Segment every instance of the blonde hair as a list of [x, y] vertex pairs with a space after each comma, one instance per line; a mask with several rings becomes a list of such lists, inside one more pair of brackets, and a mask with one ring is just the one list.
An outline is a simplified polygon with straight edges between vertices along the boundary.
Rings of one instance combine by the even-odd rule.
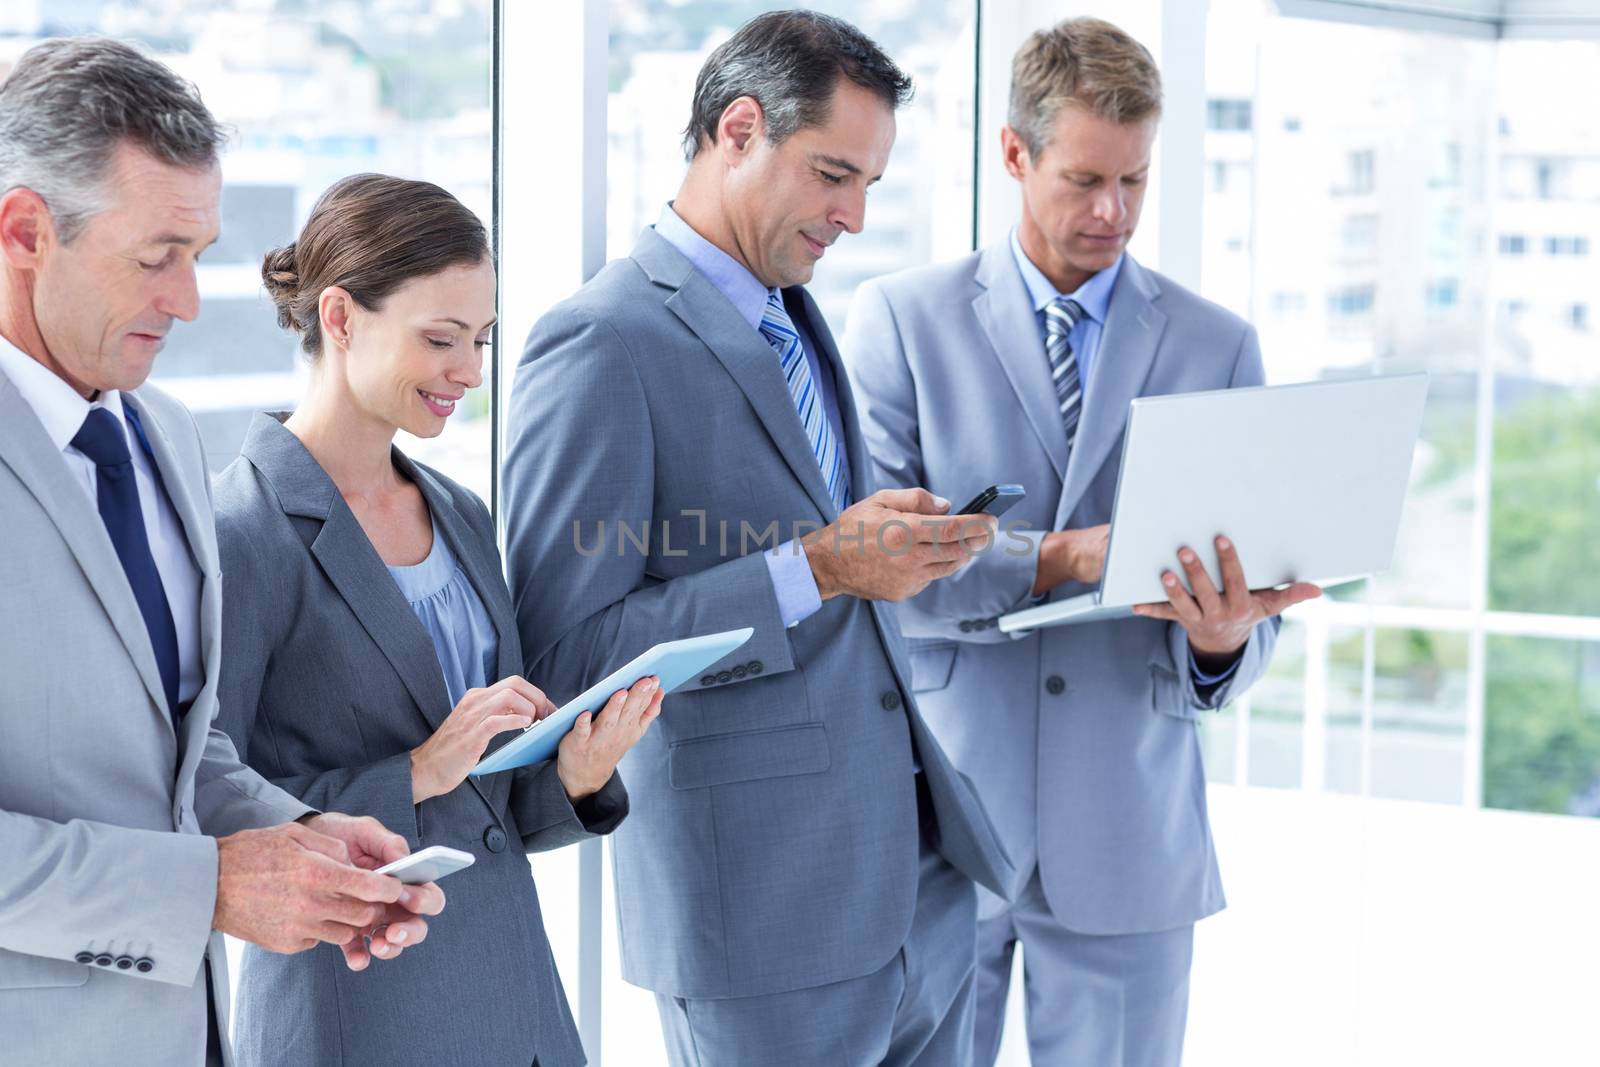
[[1100, 19], [1079, 16], [1031, 34], [1018, 51], [1013, 62], [1008, 123], [1035, 157], [1049, 144], [1052, 127], [1062, 107], [1070, 103], [1111, 122], [1127, 124], [1158, 118], [1162, 107], [1160, 74], [1148, 49], [1118, 27]]

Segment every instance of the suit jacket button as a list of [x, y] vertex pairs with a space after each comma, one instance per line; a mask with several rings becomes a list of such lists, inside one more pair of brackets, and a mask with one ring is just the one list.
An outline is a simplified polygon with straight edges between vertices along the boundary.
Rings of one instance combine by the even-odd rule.
[[150, 958], [140, 958], [134, 964], [135, 968], [139, 973], [146, 974], [150, 973], [154, 968], [155, 964]]
[[746, 677], [748, 673], [748, 668], [743, 664], [732, 667], [732, 677], [736, 679], [742, 679]]
[[94, 958], [94, 962], [97, 966], [104, 967], [110, 967], [113, 963], [115, 958], [110, 955], [102, 953], [98, 955]]
[[700, 682], [701, 686], [708, 687], [716, 684], [717, 680], [716, 675], [712, 674], [707, 674], [701, 677]]
[[731, 671], [724, 670], [717, 674], [717, 679], [718, 684], [726, 684], [732, 681], [733, 677]]
[[752, 661], [749, 665], [749, 674], [754, 675], [760, 674], [764, 668], [760, 660], [756, 661]]
[[896, 691], [892, 690], [884, 693], [881, 698], [880, 702], [882, 707], [886, 710], [892, 711], [898, 709], [901, 705], [901, 699], [900, 694]]
[[94, 953], [86, 951], [80, 951], [74, 958], [77, 963], [83, 965], [89, 965], [93, 963], [95, 959]]
[[962, 620], [959, 624], [959, 628], [961, 632], [971, 632], [972, 628], [972, 623], [967, 620]]
[[1052, 695], [1059, 695], [1064, 692], [1065, 686], [1064, 680], [1060, 676], [1052, 675], [1046, 681], [1045, 686], [1047, 691]]
[[503, 852], [507, 846], [507, 838], [505, 833], [499, 826], [491, 826], [484, 832], [483, 839], [486, 847], [493, 853]]
[[129, 970], [134, 964], [134, 958], [127, 956], [121, 956], [116, 959], [115, 964], [118, 970]]

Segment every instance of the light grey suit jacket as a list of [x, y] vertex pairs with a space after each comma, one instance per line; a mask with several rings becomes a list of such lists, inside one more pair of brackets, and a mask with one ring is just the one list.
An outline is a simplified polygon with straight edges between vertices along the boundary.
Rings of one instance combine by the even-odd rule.
[[[24, 1064], [203, 1064], [207, 1016], [204, 958], [209, 951], [221, 1021], [226, 1021], [227, 987], [222, 936], [211, 931], [217, 881], [216, 836], [292, 820], [310, 811], [240, 763], [227, 736], [211, 726], [218, 704], [221, 593], [206, 468], [195, 424], [184, 407], [149, 385], [122, 398], [140, 413], [163, 484], [178, 513], [203, 580], [199, 609], [205, 684], [175, 734], [143, 619], [98, 511], [10, 380], [0, 372], [0, 589], [5, 590], [4, 639], [0, 645], [0, 968], [0, 1061]], [[97, 955], [110, 966], [76, 962]]]
[[[1029, 604], [1043, 532], [1096, 525], [1111, 518], [1129, 401], [1135, 397], [1258, 384], [1263, 376], [1256, 334], [1245, 322], [1126, 257], [1112, 297], [1070, 454], [1033, 308], [1008, 240], [954, 261], [899, 273], [862, 285], [855, 299], [843, 348], [878, 473], [887, 485], [921, 485], [957, 501], [996, 481], [1022, 483], [1028, 497], [1004, 516], [997, 546], [962, 571], [900, 606], [920, 705], [956, 764], [975, 781], [1024, 879], [1037, 863], [1051, 911], [1071, 930], [1099, 935], [1150, 932], [1186, 925], [1225, 906], [1209, 826], [1196, 716], [1239, 695], [1265, 671], [1277, 634], [1276, 620], [1257, 626], [1231, 679], [1197, 691], [1184, 630], [1179, 625], [1141, 618], [1049, 628], [1014, 640], [995, 628], [995, 616]], [[1087, 587], [1068, 583], [1049, 594], [1051, 600], [1083, 594]], [[985, 897], [981, 912], [995, 914], [1002, 901]]]
[[[251, 765], [280, 787], [316, 806], [376, 817], [416, 849], [438, 844], [470, 852], [477, 861], [442, 884], [450, 904], [431, 924], [425, 945], [353, 974], [333, 945], [288, 957], [247, 948], [240, 977], [236, 1045], [241, 1067], [420, 1063], [574, 1067], [585, 1060], [546, 935], [526, 853], [555, 848], [616, 827], [628, 810], [620, 776], [573, 809], [551, 762], [463, 783], [449, 793], [413, 805], [410, 751], [433, 734], [453, 710], [435, 647], [332, 480], [294, 435], [269, 414], [253, 420], [239, 457], [217, 479], [217, 524], [227, 588], [222, 725]], [[394, 464], [419, 488], [439, 530], [490, 616], [499, 638], [493, 680], [521, 672], [522, 653], [489, 514], [481, 500], [451, 480], [393, 450]]]
[[[887, 963], [907, 940], [917, 888], [919, 833], [913, 766], [921, 757], [943, 856], [968, 877], [999, 889], [1013, 875], [969, 782], [955, 772], [912, 701], [899, 631], [888, 606], [841, 595], [787, 630], [756, 537], [770, 529], [765, 548], [791, 536], [796, 520], [816, 529], [837, 517], [772, 349], [705, 276], [653, 230], [646, 230], [630, 257], [613, 262], [533, 328], [515, 379], [505, 480], [509, 529], [507, 566], [531, 676], [548, 681], [558, 702], [657, 641], [748, 626], [756, 630], [749, 643], [668, 698], [661, 718], [623, 762], [636, 808], [616, 836], [615, 865], [624, 977], [675, 997], [721, 998], [807, 988], [869, 973]], [[855, 496], [868, 496], [873, 480], [854, 405], [829, 332], [810, 297], [798, 287], [784, 293], [791, 316], [810, 325], [824, 372], [834, 376]], [[603, 525], [605, 546], [595, 553], [597, 523]], [[649, 525], [648, 547], [634, 542]]]

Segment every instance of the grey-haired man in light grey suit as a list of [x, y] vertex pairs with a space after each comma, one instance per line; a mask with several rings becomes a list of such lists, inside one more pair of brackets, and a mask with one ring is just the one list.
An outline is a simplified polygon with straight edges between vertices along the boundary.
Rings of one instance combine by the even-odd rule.
[[[42, 43], [24, 55], [0, 89], [0, 587], [5, 590], [0, 691], [0, 1061], [57, 1067], [106, 1063], [189, 1065], [227, 1061], [224, 932], [284, 953], [334, 941], [358, 970], [426, 937], [426, 923], [413, 912], [437, 913], [443, 902], [436, 886], [406, 888], [367, 869], [405, 853], [405, 840], [369, 820], [314, 812], [241, 765], [227, 736], [212, 728], [220, 657], [220, 579], [206, 468], [195, 423], [180, 403], [143, 384], [173, 322], [198, 312], [194, 262], [217, 234], [221, 132], [190, 86], [135, 49], [104, 39]], [[390, 929], [366, 946], [364, 936], [386, 921]]]
[[758, 16], [709, 56], [698, 78], [687, 141], [692, 161], [678, 196], [634, 247], [534, 327], [515, 380], [507, 467], [508, 567], [529, 667], [560, 700], [656, 641], [749, 626], [749, 643], [668, 699], [659, 723], [624, 761], [633, 811], [614, 839], [624, 977], [655, 991], [674, 1064], [957, 1065], [970, 1057], [975, 940], [975, 880], [999, 892], [1012, 871], [968, 782], [953, 770], [911, 699], [898, 630], [887, 606], [959, 567], [969, 544], [992, 536], [992, 521], [955, 521], [922, 489], [876, 493], [850, 390], [826, 324], [803, 287], [829, 243], [862, 227], [866, 189], [885, 168], [907, 79], [871, 42], [843, 21], [805, 11]]
[[[985, 893], [981, 905], [976, 1063], [995, 1061], [1015, 946], [1024, 946], [1029, 1043], [1034, 1067], [1177, 1067], [1185, 1025], [1193, 923], [1223, 907], [1194, 719], [1243, 693], [1267, 668], [1282, 609], [1317, 592], [1311, 585], [1251, 594], [1233, 545], [1217, 540], [1227, 587], [1215, 590], [1191, 549], [1182, 549], [1166, 577], [1170, 604], [1142, 606], [1136, 619], [1058, 627], [1015, 638], [998, 632], [996, 616], [1037, 601], [1079, 595], [1099, 582], [1129, 402], [1133, 397], [1262, 384], [1256, 333], [1245, 322], [1142, 266], [1123, 251], [1139, 216], [1160, 105], [1160, 79], [1147, 51], [1118, 29], [1094, 19], [1073, 19], [1032, 36], [1016, 57], [1003, 158], [1022, 190], [1023, 220], [1008, 238], [959, 260], [895, 274], [860, 287], [842, 346], [877, 471], [886, 485], [926, 485], [944, 493], [969, 494], [993, 482], [1021, 482], [1028, 497], [1004, 517], [1005, 533], [966, 569], [900, 605], [919, 703], [956, 764], [974, 780], [1021, 875], [1014, 903]], [[1181, 567], [1195, 587], [1193, 597], [1174, 578]]]

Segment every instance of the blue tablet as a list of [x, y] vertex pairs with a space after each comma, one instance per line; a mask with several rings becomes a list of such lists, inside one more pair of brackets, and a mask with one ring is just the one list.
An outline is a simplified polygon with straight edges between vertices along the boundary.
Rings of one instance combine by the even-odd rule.
[[641, 678], [652, 675], [660, 678], [662, 690], [669, 693], [744, 644], [753, 634], [752, 627], [657, 644], [605, 677], [586, 691], [487, 756], [470, 772], [470, 776], [481, 776], [532, 764], [553, 758], [562, 739], [585, 711], [598, 712], [616, 691], [629, 688]]

